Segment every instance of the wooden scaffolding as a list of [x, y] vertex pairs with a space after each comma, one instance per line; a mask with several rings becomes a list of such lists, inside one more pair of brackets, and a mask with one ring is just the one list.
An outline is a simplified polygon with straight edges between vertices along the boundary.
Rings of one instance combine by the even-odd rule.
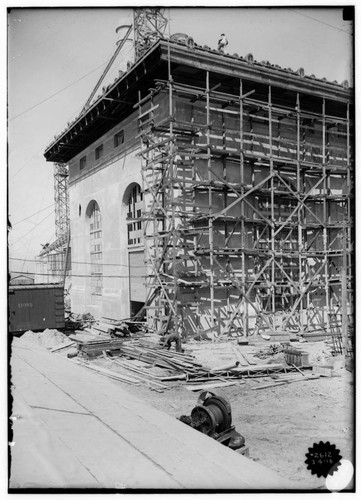
[[204, 81], [198, 86], [188, 85], [184, 79], [174, 80], [169, 69], [169, 80], [157, 80], [146, 96], [139, 93], [138, 122], [141, 152], [145, 209], [142, 215], [145, 239], [148, 295], [147, 312], [149, 324], [158, 332], [179, 331], [185, 336], [196, 337], [207, 334], [215, 340], [222, 335], [251, 335], [259, 333], [292, 332], [300, 334], [315, 331], [327, 332], [337, 339], [350, 326], [346, 321], [352, 314], [352, 176], [352, 135], [350, 103], [308, 94], [302, 91], [285, 92], [274, 84], [254, 84], [249, 80], [237, 79], [238, 92], [225, 92], [215, 72], [203, 71]]

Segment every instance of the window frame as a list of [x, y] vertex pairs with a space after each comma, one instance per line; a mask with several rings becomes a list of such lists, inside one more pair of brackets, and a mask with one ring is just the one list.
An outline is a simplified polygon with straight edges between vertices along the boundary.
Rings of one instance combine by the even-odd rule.
[[113, 142], [114, 150], [123, 144], [124, 144], [124, 129], [119, 131], [113, 136]]
[[102, 296], [103, 292], [103, 242], [102, 238], [103, 234], [102, 223], [102, 215], [99, 206], [95, 201], [91, 211], [89, 217], [90, 254], [90, 278], [91, 296]]
[[87, 157], [86, 155], [82, 157], [81, 157], [79, 161], [79, 166], [80, 170], [82, 170], [86, 167], [87, 163]]
[[139, 247], [144, 245], [144, 236], [139, 233], [143, 231], [143, 225], [141, 219], [142, 215], [142, 211], [144, 207], [144, 195], [141, 187], [139, 184], [135, 184], [129, 193], [127, 203], [127, 233], [128, 249], [135, 248]]
[[101, 144], [99, 146], [95, 148], [95, 160], [97, 161], [101, 159], [103, 157], [104, 153], [104, 146], [105, 145]]

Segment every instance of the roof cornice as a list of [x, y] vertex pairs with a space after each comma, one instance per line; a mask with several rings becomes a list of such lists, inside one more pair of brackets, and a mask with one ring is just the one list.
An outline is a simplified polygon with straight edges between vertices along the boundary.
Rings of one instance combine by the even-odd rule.
[[224, 54], [216, 50], [195, 45], [191, 48], [182, 43], [159, 39], [153, 47], [125, 73], [110, 84], [92, 105], [86, 109], [58, 135], [46, 149], [44, 155], [46, 160], [56, 162], [66, 162], [77, 154], [88, 145], [89, 141], [94, 141], [98, 132], [95, 128], [98, 124], [100, 134], [109, 129], [131, 112], [135, 103], [134, 99], [138, 99], [135, 91], [139, 89], [140, 81], [146, 77], [147, 73], [164, 64], [170, 58], [170, 62], [185, 66], [191, 66], [199, 69], [282, 88], [297, 92], [332, 100], [342, 103], [347, 103], [351, 101], [353, 96], [353, 89], [348, 88], [344, 85], [311, 76], [305, 76], [303, 70], [294, 71], [290, 69], [283, 69], [267, 62], [261, 63], [254, 61], [250, 53], [246, 58], [236, 55]]

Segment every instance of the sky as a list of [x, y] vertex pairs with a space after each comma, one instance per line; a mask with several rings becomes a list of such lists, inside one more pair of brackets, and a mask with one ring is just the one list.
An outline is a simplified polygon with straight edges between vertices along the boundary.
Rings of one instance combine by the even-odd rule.
[[[117, 37], [115, 30], [117, 26], [132, 22], [132, 11], [128, 8], [37, 8], [14, 8], [7, 15], [7, 56], [8, 125], [7, 130], [8, 152], [7, 186], [8, 190], [8, 214], [13, 227], [9, 236], [9, 270], [21, 272], [34, 272], [34, 258], [41, 250], [41, 244], [55, 241], [54, 186], [52, 163], [46, 162], [43, 154], [50, 142], [78, 115], [115, 50]], [[169, 34], [181, 32], [193, 37], [195, 43], [216, 48], [219, 35], [225, 33], [229, 42], [227, 52], [244, 56], [251, 52], [257, 61], [267, 60], [282, 67], [296, 69], [303, 67], [306, 74], [339, 82], [346, 80], [352, 83], [353, 74], [352, 59], [352, 23], [342, 20], [342, 8], [308, 8], [304, 7], [266, 8], [183, 8], [168, 8], [165, 13], [170, 19]], [[122, 68], [132, 56], [129, 42], [122, 51]], [[115, 67], [109, 76], [112, 80], [119, 68]]]

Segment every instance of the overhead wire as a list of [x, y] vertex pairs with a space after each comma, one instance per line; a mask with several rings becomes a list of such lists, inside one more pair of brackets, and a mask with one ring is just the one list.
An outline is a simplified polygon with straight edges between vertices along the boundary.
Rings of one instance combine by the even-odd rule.
[[[44, 146], [42, 146], [23, 166], [12, 175], [10, 177], [11, 181], [13, 179], [27, 166], [44, 150]], [[18, 117], [37, 106], [50, 99], [67, 88], [68, 88], [73, 84], [70, 84], [70, 85], [59, 91], [36, 105], [26, 110], [20, 114], [10, 119], [9, 121], [13, 120]], [[76, 113], [72, 114], [73, 118], [74, 118], [79, 115], [79, 114], [83, 108], [83, 104]], [[107, 63], [103, 63], [103, 64], [99, 66], [94, 70], [83, 77], [81, 78], [84, 78], [90, 74], [106, 64]], [[131, 49], [129, 48], [124, 55], [124, 58], [128, 56]], [[74, 84], [81, 80], [80, 79], [75, 82], [72, 83]], [[53, 139], [51, 139], [46, 142], [48, 143]]]
[[[78, 110], [74, 112], [69, 119], [70, 122], [80, 115], [84, 107], [83, 103], [81, 106], [76, 109]], [[51, 137], [45, 142], [48, 144], [52, 142], [53, 142], [54, 138], [55, 137]], [[128, 49], [124, 55], [124, 57], [127, 57], [131, 49]], [[113, 74], [114, 70], [113, 70], [109, 72], [109, 74]], [[39, 151], [41, 151], [46, 148], [44, 147]], [[107, 63], [103, 63], [104, 66]], [[99, 66], [98, 68], [95, 69], [99, 69]]]
[[25, 163], [19, 170], [16, 171], [14, 175], [13, 175], [9, 178], [12, 180], [27, 166], [40, 154], [43, 150], [44, 149], [43, 146]]
[[55, 205], [55, 203], [52, 204], [47, 206], [27, 217], [21, 220], [14, 223], [12, 223], [12, 227], [25, 221], [31, 218], [45, 210], [51, 207], [54, 207]]
[[103, 63], [92, 70], [78, 79], [49, 96], [37, 103], [18, 114], [9, 119], [9, 122], [12, 121], [28, 112], [29, 111], [37, 107], [46, 102], [77, 83], [90, 75], [106, 64], [106, 62]]
[[[48, 225], [42, 229], [43, 234], [46, 234], [49, 230], [54, 228], [54, 223], [52, 220], [50, 225]], [[18, 246], [15, 251], [18, 252], [26, 245], [28, 245], [28, 241], [26, 240]], [[55, 233], [53, 233], [51, 237], [48, 241], [49, 245], [54, 237], [54, 242], [55, 240]], [[51, 215], [50, 213], [49, 215]]]
[[[10, 121], [18, 117], [37, 106], [45, 102], [71, 86], [95, 71], [107, 63], [104, 63], [93, 70], [71, 84], [65, 87], [54, 94], [45, 99], [36, 105], [35, 105], [19, 114], [9, 120]], [[42, 151], [43, 146], [38, 152], [15, 173], [12, 178], [13, 179]], [[51, 206], [56, 206], [53, 204], [40, 210], [31, 216], [26, 218], [21, 221], [16, 222], [13, 226], [31, 218], [32, 216], [36, 215]], [[24, 235], [23, 235], [17, 240], [10, 244], [14, 246], [26, 236], [34, 230], [35, 226], [33, 228]], [[128, 55], [131, 49], [127, 49], [124, 58]], [[46, 220], [51, 213], [42, 220], [39, 224]], [[42, 201], [44, 200], [45, 192], [44, 193]], [[49, 177], [47, 183], [49, 183]]]
[[313, 20], [314, 21], [329, 27], [334, 29], [345, 33], [349, 35], [351, 34], [347, 31], [341, 28], [339, 28], [326, 22], [320, 20], [311, 16], [298, 11], [294, 9], [287, 9], [290, 11], [305, 17]]
[[[134, 268], [141, 268], [145, 267], [140, 265], [139, 266], [133, 265], [114, 263], [108, 263], [80, 261], [73, 261], [72, 259], [71, 263], [74, 264], [78, 264], [82, 265], [82, 264], [86, 265], [97, 264], [104, 266], [120, 267], [124, 267], [129, 268], [127, 267]], [[9, 257], [9, 260], [20, 261], [25, 260], [21, 258]], [[27, 262], [39, 262], [39, 260], [33, 259], [26, 259]]]
[[60, 89], [53, 94], [49, 96], [18, 114], [10, 118], [9, 118], [8, 122], [14, 120], [19, 117], [31, 110], [37, 107], [46, 102], [77, 83], [107, 64], [108, 64], [109, 61], [107, 60], [95, 68], [78, 79], [69, 84], [61, 89]]
[[[49, 100], [70, 87], [88, 76], [106, 64], [106, 61], [91, 71], [84, 75], [80, 78], [41, 101], [33, 106], [27, 109], [15, 116], [8, 121], [11, 121], [19, 117], [38, 106]], [[291, 11], [308, 18], [325, 25], [331, 28], [348, 33], [348, 32], [340, 28], [338, 28], [330, 24], [298, 11], [293, 9], [288, 9]], [[28, 219], [53, 205], [51, 205], [40, 210], [31, 216], [24, 219], [13, 224], [14, 225], [18, 224]], [[28, 164], [31, 160], [15, 173], [14, 177]], [[24, 237], [27, 235], [24, 235], [12, 244], [15, 245]], [[40, 222], [41, 224], [48, 216]], [[33, 228], [28, 232], [32, 232]], [[37, 152], [33, 158], [38, 154]]]
[[[43, 192], [42, 201], [41, 199], [40, 207], [42, 207], [44, 201], [45, 195], [50, 181], [49, 170], [48, 172], [48, 177], [45, 188]], [[34, 235], [32, 232], [30, 242], [28, 243], [30, 248]], [[38, 217], [37, 215], [36, 226], [37, 226]], [[35, 226], [34, 227], [35, 229]], [[24, 267], [24, 264], [23, 265]]]
[[47, 216], [38, 223], [37, 226], [35, 226], [32, 228], [26, 233], [19, 237], [15, 242], [11, 242], [10, 245], [14, 246], [21, 240], [26, 236], [31, 233], [31, 232], [35, 230], [35, 228], [38, 228], [40, 224], [41, 224], [48, 218], [52, 215], [53, 215], [53, 212], [50, 212]]
[[[15, 56], [11, 59], [8, 60], [10, 64], [14, 61], [22, 57], [33, 50], [35, 48], [41, 45], [47, 40], [62, 31], [64, 31], [63, 30], [65, 26], [67, 30], [68, 29], [76, 22], [75, 18], [70, 24], [63, 24], [61, 28], [56, 30], [54, 30], [47, 25], [47, 27], [51, 30], [49, 34], [47, 36], [36, 43], [27, 47], [21, 54]], [[8, 29], [11, 30], [11, 28]]]
[[[113, 278], [125, 278], [129, 279], [129, 274], [125, 275], [110, 275], [96, 274], [98, 273], [92, 274], [73, 274], [70, 270], [70, 275], [73, 277], [92, 277]], [[53, 278], [54, 274], [52, 273], [43, 273], [24, 271], [12, 271], [10, 272], [16, 273], [20, 273], [24, 274], [33, 275], [35, 274], [41, 276], [52, 276]], [[137, 275], [137, 277], [142, 278], [146, 278], [146, 275]]]
[[[49, 100], [65, 90], [69, 88], [73, 85], [77, 83], [108, 63], [108, 60], [92, 70], [75, 81], [39, 102], [29, 108], [18, 114], [9, 119], [9, 122], [19, 117], [38, 106]], [[320, 23], [329, 27], [345, 33], [350, 34], [348, 31], [342, 29], [325, 22], [303, 13], [298, 11], [294, 9], [287, 9], [290, 11], [313, 20], [314, 21]]]

